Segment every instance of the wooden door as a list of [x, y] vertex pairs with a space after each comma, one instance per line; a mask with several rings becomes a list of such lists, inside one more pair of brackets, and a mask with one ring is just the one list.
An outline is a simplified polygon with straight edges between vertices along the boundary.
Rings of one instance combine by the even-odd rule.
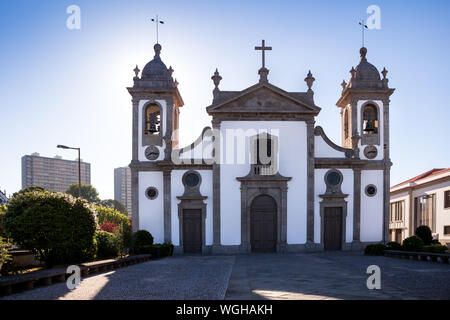
[[342, 246], [342, 207], [326, 207], [324, 213], [324, 250], [341, 250]]
[[183, 209], [183, 247], [185, 253], [202, 253], [202, 229], [201, 218], [202, 214], [201, 209]]
[[255, 198], [252, 203], [251, 208], [251, 228], [250, 232], [252, 252], [276, 252], [277, 234], [277, 205], [275, 201], [271, 196], [263, 195]]

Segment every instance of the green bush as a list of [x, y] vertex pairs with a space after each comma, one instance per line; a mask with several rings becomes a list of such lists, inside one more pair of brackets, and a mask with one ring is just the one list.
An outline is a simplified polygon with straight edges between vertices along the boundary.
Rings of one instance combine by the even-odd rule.
[[121, 236], [121, 252], [125, 248], [130, 248], [132, 244], [131, 243], [132, 234], [131, 229], [131, 221], [127, 216], [112, 208], [101, 206], [95, 206], [97, 214], [98, 224], [101, 225], [106, 222], [113, 223], [119, 227], [119, 232]]
[[98, 231], [95, 233], [95, 237], [97, 245], [97, 258], [101, 259], [114, 258], [120, 255], [120, 243], [119, 235], [115, 235], [115, 234], [104, 231]]
[[11, 246], [6, 240], [1, 237], [0, 238], [0, 277], [1, 275], [2, 266], [8, 262], [12, 260], [9, 250]]
[[27, 187], [15, 193], [13, 193], [13, 197], [16, 197], [17, 195], [26, 193], [31, 192], [45, 192], [45, 189], [43, 187], [39, 186], [29, 186], [31, 187]]
[[415, 235], [405, 239], [402, 244], [402, 246], [403, 250], [408, 251], [420, 251], [424, 244], [423, 240], [419, 237]]
[[421, 248], [421, 251], [425, 252], [440, 253], [445, 253], [448, 249], [448, 247], [444, 245], [438, 244], [432, 244], [430, 245], [426, 245]]
[[6, 237], [6, 234], [4, 229], [2, 225], [2, 219], [5, 213], [6, 213], [7, 207], [4, 205], [0, 205], [0, 237]]
[[368, 255], [383, 255], [384, 250], [386, 250], [386, 246], [383, 244], [380, 243], [376, 244], [371, 244], [366, 246], [364, 252]]
[[92, 259], [94, 244], [94, 235], [96, 228], [94, 209], [84, 200], [75, 198], [67, 194], [43, 191], [33, 191], [35, 192], [20, 193], [9, 200], [7, 211], [3, 218], [3, 225], [8, 236], [16, 244], [22, 248], [30, 250], [37, 254], [39, 259], [45, 262], [48, 267], [56, 264], [77, 263]]
[[422, 225], [422, 226], [417, 227], [415, 231], [415, 235], [422, 239], [424, 245], [429, 245], [431, 244], [433, 239], [432, 237], [432, 233], [431, 229], [427, 226], [426, 225]]
[[161, 245], [161, 256], [172, 256], [173, 254], [174, 246], [171, 244], [169, 243], [165, 243]]
[[133, 252], [136, 253], [140, 251], [142, 247], [151, 246], [153, 245], [153, 237], [148, 231], [144, 230], [140, 230], [134, 233], [133, 232], [132, 240], [132, 244]]
[[401, 244], [400, 244], [396, 242], [391, 241], [386, 244], [386, 250], [402, 250], [402, 248]]

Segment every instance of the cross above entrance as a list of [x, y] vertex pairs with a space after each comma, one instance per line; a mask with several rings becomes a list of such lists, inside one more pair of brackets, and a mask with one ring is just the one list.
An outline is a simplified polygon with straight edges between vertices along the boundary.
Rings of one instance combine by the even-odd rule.
[[272, 47], [266, 47], [265, 44], [265, 40], [262, 40], [262, 46], [257, 46], [256, 45], [255, 50], [261, 50], [262, 52], [262, 67], [264, 70], [265, 66], [265, 51], [268, 50], [268, 51], [272, 50]]

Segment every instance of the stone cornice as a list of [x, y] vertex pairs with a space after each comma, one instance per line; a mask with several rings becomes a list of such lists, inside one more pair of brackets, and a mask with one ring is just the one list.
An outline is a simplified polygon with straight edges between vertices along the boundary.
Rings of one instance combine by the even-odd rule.
[[336, 104], [338, 107], [343, 108], [348, 104], [351, 103], [355, 100], [381, 100], [385, 103], [389, 104], [389, 98], [395, 90], [394, 88], [371, 88], [367, 89], [355, 88], [347, 88], [342, 92], [342, 96], [339, 99]]
[[163, 95], [165, 94], [173, 96], [175, 101], [175, 105], [178, 107], [182, 107], [184, 104], [184, 102], [179, 91], [177, 87], [167, 88], [158, 88], [138, 87], [128, 87], [127, 89], [130, 94], [133, 98], [133, 100], [153, 99], [155, 95]]

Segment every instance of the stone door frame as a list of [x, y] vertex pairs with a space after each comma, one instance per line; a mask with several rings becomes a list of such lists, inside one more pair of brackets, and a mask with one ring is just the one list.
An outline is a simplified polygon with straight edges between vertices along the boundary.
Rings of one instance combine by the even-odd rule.
[[205, 232], [206, 234], [205, 228], [206, 229], [205, 225], [206, 219], [206, 204], [202, 201], [208, 197], [193, 198], [185, 197], [176, 197], [181, 201], [178, 205], [179, 234], [179, 246], [178, 250], [182, 253], [184, 253], [184, 248], [183, 244], [184, 240], [183, 238], [184, 228], [184, 209], [194, 209], [201, 210], [201, 220], [202, 242], [202, 254], [207, 254], [206, 245], [206, 239]]
[[271, 176], [260, 176], [251, 174], [245, 177], [237, 178], [237, 180], [241, 182], [241, 244], [239, 248], [240, 253], [251, 253], [251, 239], [250, 235], [251, 229], [251, 204], [256, 197], [263, 195], [271, 196], [275, 200], [277, 207], [277, 231], [276, 252], [287, 252], [287, 183], [291, 178], [284, 177], [278, 174]]
[[342, 208], [342, 216], [341, 221], [342, 225], [341, 232], [341, 251], [346, 248], [346, 231], [347, 209], [347, 201], [344, 199], [349, 195], [343, 194], [338, 195], [319, 195], [323, 199], [320, 203], [320, 221], [321, 219], [320, 227], [321, 233], [320, 240], [320, 244], [323, 250], [324, 248], [324, 237], [325, 239], [324, 230], [325, 208]]

